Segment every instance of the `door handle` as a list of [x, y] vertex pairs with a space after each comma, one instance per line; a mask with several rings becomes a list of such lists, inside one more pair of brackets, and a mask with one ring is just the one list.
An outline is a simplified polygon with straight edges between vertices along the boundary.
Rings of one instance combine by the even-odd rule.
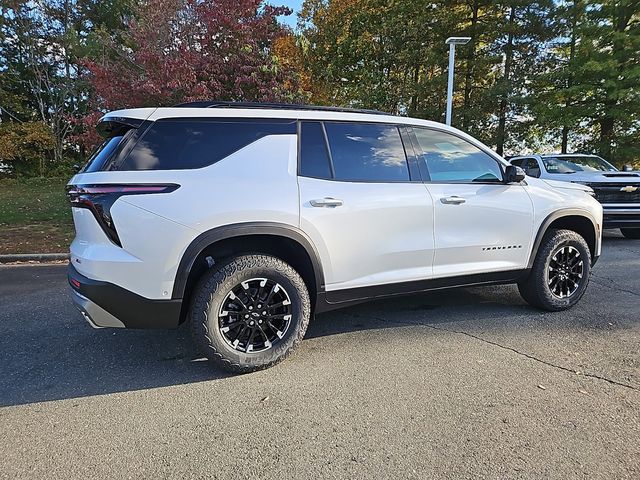
[[444, 197], [440, 199], [441, 203], [446, 204], [452, 204], [456, 205], [465, 203], [467, 201], [463, 198], [458, 196], [447, 196], [449, 197]]
[[326, 197], [321, 199], [315, 199], [310, 201], [311, 206], [316, 207], [338, 207], [344, 205], [342, 200], [329, 197]]

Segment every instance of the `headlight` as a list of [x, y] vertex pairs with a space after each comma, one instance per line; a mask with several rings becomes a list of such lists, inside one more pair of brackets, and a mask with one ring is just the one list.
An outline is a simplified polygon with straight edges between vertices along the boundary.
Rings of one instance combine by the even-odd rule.
[[587, 185], [584, 186], [588, 189], [584, 192], [591, 196], [595, 198], [596, 198], [596, 194], [594, 190], [590, 187]]
[[571, 181], [571, 183], [579, 184], [584, 186], [588, 189], [584, 192], [591, 196], [595, 198], [596, 198], [596, 195], [593, 189], [594, 188], [591, 188], [587, 182], [575, 181]]

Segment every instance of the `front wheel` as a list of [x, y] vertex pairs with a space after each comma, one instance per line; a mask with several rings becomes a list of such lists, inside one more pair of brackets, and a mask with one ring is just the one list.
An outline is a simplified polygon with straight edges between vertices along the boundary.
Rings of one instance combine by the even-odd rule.
[[621, 232], [626, 238], [633, 239], [640, 239], [640, 228], [620, 228]]
[[226, 369], [238, 373], [245, 373], [269, 367], [284, 359], [303, 338], [310, 318], [310, 301], [305, 282], [292, 267], [278, 258], [262, 255], [246, 255], [233, 258], [216, 269], [212, 268], [201, 280], [195, 293], [190, 312], [191, 329], [194, 340], [204, 355], [213, 362]]
[[549, 311], [558, 311], [568, 309], [577, 303], [585, 292], [589, 279], [591, 264], [591, 257], [589, 248], [584, 238], [574, 231], [566, 230], [551, 230], [545, 234], [535, 259], [532, 270], [526, 279], [518, 284], [519, 291], [524, 299], [531, 305]]

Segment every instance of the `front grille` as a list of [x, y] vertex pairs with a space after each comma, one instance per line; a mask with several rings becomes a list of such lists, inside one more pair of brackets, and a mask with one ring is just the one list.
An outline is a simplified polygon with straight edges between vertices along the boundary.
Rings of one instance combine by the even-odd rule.
[[[640, 203], [640, 183], [591, 183], [589, 185], [594, 191], [599, 202], [605, 204], [617, 203], [621, 204]], [[628, 186], [638, 187], [636, 191], [630, 192], [621, 191], [621, 189]]]

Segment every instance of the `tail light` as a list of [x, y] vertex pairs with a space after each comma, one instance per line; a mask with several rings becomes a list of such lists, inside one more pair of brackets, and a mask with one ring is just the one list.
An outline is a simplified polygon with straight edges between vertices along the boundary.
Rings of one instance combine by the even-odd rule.
[[121, 247], [121, 243], [117, 233], [115, 225], [111, 217], [110, 210], [115, 201], [122, 196], [127, 195], [153, 194], [160, 193], [169, 193], [174, 191], [180, 186], [175, 184], [160, 184], [118, 185], [108, 184], [106, 185], [73, 185], [67, 187], [67, 195], [72, 207], [89, 209], [93, 214], [101, 227], [110, 240], [117, 245]]

